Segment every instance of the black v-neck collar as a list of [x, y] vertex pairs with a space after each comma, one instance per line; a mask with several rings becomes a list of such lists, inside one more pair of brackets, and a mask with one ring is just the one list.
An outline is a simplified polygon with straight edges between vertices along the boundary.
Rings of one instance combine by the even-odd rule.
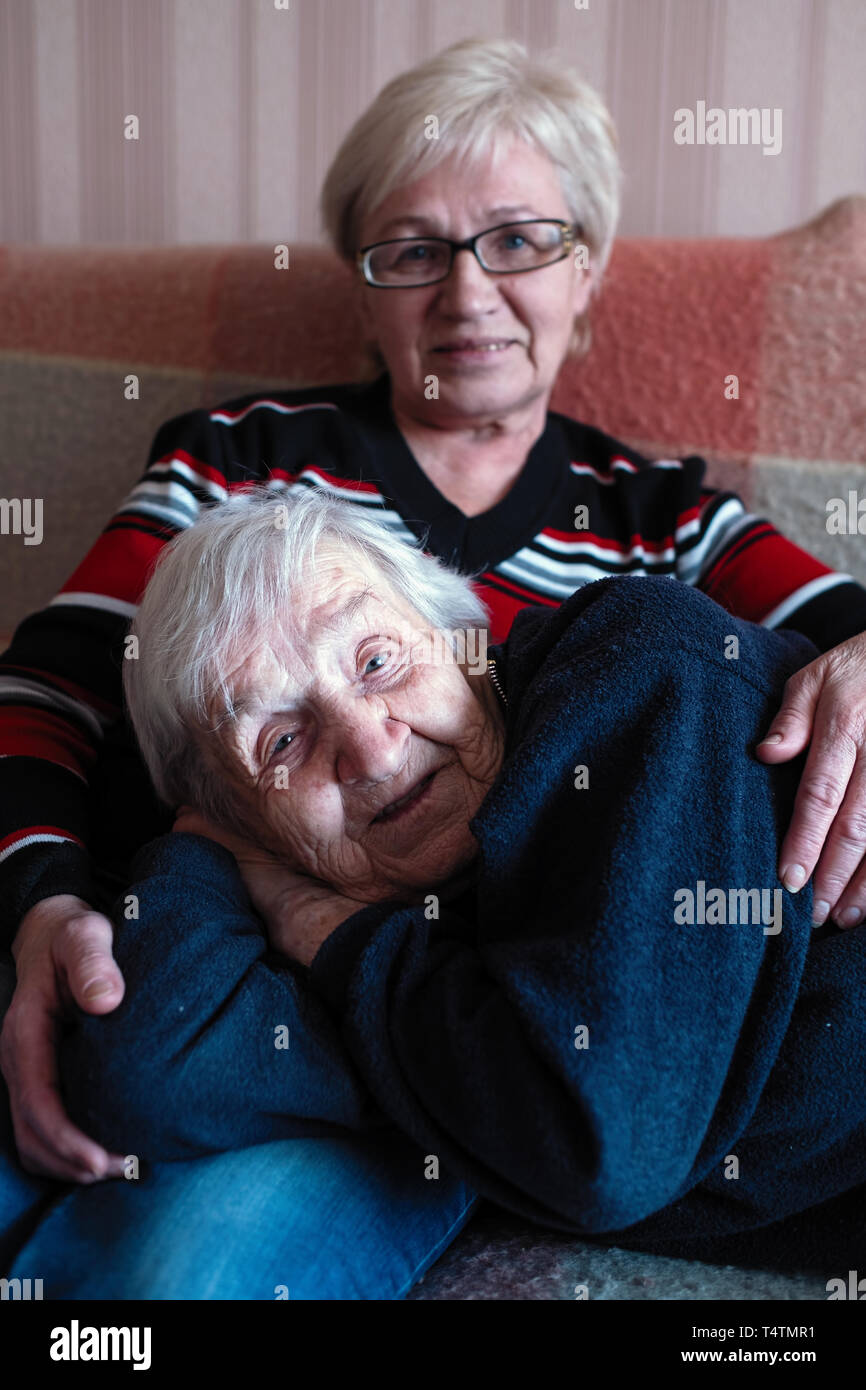
[[468, 517], [442, 494], [420, 466], [395, 421], [391, 404], [391, 381], [386, 372], [366, 389], [363, 412], [371, 451], [372, 472], [390, 503], [428, 550], [466, 573], [483, 571], [510, 557], [537, 534], [550, 512], [556, 494], [567, 485], [569, 454], [567, 437], [556, 415], [548, 412], [544, 431], [530, 451], [525, 464], [506, 496], [481, 515]]

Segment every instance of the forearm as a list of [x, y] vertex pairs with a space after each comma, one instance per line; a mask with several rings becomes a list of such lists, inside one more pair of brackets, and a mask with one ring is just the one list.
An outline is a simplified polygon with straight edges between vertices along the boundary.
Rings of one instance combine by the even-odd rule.
[[781, 617], [773, 626], [791, 628], [804, 634], [823, 653], [866, 631], [866, 588], [852, 580], [843, 583], [838, 583], [799, 606], [791, 613]]
[[0, 758], [0, 942], [8, 948], [25, 913], [43, 898], [68, 892], [89, 901], [92, 890], [92, 866], [86, 844], [90, 834], [85, 784], [64, 769], [48, 761], [5, 755]]
[[93, 879], [90, 857], [82, 847], [72, 841], [62, 841], [56, 844], [24, 846], [7, 864], [0, 867], [0, 945], [7, 950], [12, 947], [22, 921], [30, 910], [43, 900], [68, 894], [95, 907], [99, 897]]
[[[128, 653], [124, 638], [153, 564], [180, 525], [190, 525], [202, 507], [202, 487], [219, 497], [225, 465], [219, 433], [206, 411], [194, 411], [165, 422], [155, 434], [146, 471], [56, 595], [55, 601], [24, 619], [16, 629], [11, 645], [0, 657], [0, 934], [7, 942], [24, 912], [42, 898], [68, 891], [89, 901], [92, 892], [89, 854], [98, 865], [103, 857], [122, 870], [135, 850], [168, 827], [155, 816], [149, 782], [122, 721], [122, 668]], [[167, 470], [175, 468], [170, 490], [166, 490]]]
[[754, 518], [752, 527], [739, 532], [701, 577], [698, 586], [722, 606], [739, 617], [775, 629], [788, 628], [802, 633], [823, 653], [866, 629], [866, 589], [846, 574], [840, 574], [786, 538], [762, 518]]
[[70, 892], [104, 911], [111, 884], [128, 880], [129, 865], [138, 848], [169, 828], [170, 818], [156, 800], [143, 763], [123, 725], [108, 730], [85, 780], [47, 757], [23, 757], [8, 753], [0, 759], [0, 938], [8, 944], [26, 912], [44, 898]]
[[60, 603], [36, 612], [19, 625], [9, 649], [0, 658], [0, 935], [8, 943], [23, 915], [42, 898], [69, 892], [87, 900], [92, 892], [90, 787], [108, 732], [120, 716], [118, 657], [108, 633], [113, 632], [117, 641], [125, 625], [121, 617]]
[[[351, 919], [324, 942], [311, 965], [310, 978], [341, 1022], [343, 1037], [375, 1098], [394, 1123], [417, 1142], [423, 1152], [437, 1157], [443, 1170], [455, 1174], [493, 1200], [531, 1219], [566, 1229], [606, 1229], [611, 1223], [611, 1172], [595, 1172], [597, 1131], [579, 1106], [580, 1064], [571, 1027], [562, 1027], [558, 1058], [549, 1056], [556, 1044], [551, 1036], [540, 1049], [533, 1019], [522, 1015], [516, 998], [465, 940], [473, 934], [468, 922], [441, 920], [434, 931], [421, 909], [369, 909]], [[531, 991], [531, 977], [521, 982]]]
[[151, 1159], [175, 1159], [288, 1137], [333, 1132], [335, 1127], [364, 1128], [381, 1122], [341, 1045], [331, 1018], [304, 985], [303, 972], [278, 960], [268, 948], [262, 924], [251, 908], [231, 855], [213, 842], [183, 834], [165, 836], [146, 847], [136, 861], [137, 878], [123, 897], [138, 918], [117, 917], [115, 956], [126, 982], [125, 1000], [113, 1014], [97, 1019], [80, 1016], [62, 1054], [63, 1078], [73, 1118], [111, 1148]]

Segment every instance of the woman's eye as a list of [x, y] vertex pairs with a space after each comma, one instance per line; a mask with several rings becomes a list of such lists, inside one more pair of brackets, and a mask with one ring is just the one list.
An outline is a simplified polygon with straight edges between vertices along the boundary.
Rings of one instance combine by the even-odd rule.
[[388, 659], [388, 653], [382, 652], [377, 654], [368, 661], [365, 667], [365, 675], [381, 669]]
[[405, 261], [420, 261], [430, 255], [429, 248], [423, 245], [418, 244], [414, 244], [409, 247], [403, 249], [399, 255], [398, 259]]
[[295, 735], [290, 733], [284, 733], [275, 743], [272, 751], [274, 755], [284, 750], [288, 745], [290, 741], [294, 739]]

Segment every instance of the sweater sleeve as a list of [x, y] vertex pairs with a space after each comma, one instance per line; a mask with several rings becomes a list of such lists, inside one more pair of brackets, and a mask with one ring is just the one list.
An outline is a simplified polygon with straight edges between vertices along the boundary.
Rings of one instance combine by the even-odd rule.
[[68, 1112], [89, 1133], [112, 1150], [151, 1161], [171, 1161], [285, 1138], [321, 1136], [385, 1125], [339, 1038], [339, 1030], [306, 980], [306, 972], [270, 951], [262, 922], [254, 912], [232, 855], [213, 840], [172, 832], [151, 842], [136, 855], [132, 883], [116, 905], [114, 953], [127, 987], [120, 1006], [100, 1018], [76, 1009], [60, 1053], [61, 1075]]
[[[221, 435], [207, 412], [201, 409], [168, 421], [157, 431], [143, 476], [117, 510], [83, 560], [48, 606], [21, 621], [0, 661], [0, 940], [10, 941], [26, 911], [44, 897], [69, 892], [97, 905], [93, 866], [94, 805], [91, 788], [125, 785], [122, 808], [108, 806], [108, 819], [123, 817], [135, 848], [156, 832], [150, 823], [135, 840], [137, 809], [150, 799], [149, 784], [139, 759], [131, 787], [127, 776], [134, 743], [123, 716], [121, 675], [125, 636], [154, 562], [172, 535], [195, 520], [202, 506], [227, 495]], [[125, 759], [123, 777], [115, 774], [119, 759]]]
[[736, 493], [705, 487], [702, 481], [706, 465], [701, 458], [689, 457], [682, 462], [682, 472], [671, 470], [666, 475], [671, 487], [679, 490], [678, 510], [673, 528], [676, 551], [676, 573], [679, 578], [698, 587], [733, 615], [772, 629], [787, 628], [801, 632], [823, 652], [866, 630], [866, 589], [846, 573], [837, 572], [781, 534], [768, 519], [749, 513]]

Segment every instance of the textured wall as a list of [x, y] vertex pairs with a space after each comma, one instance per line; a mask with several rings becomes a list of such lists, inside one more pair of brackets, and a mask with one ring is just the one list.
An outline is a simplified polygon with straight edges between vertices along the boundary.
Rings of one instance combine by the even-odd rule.
[[[444, 45], [468, 35], [515, 35], [534, 49], [554, 46], [604, 92], [619, 127], [627, 178], [622, 231], [630, 235], [767, 234], [803, 221], [839, 195], [866, 190], [866, 5], [863, 0], [588, 0], [584, 10], [572, 0], [285, 0], [287, 11], [270, 0], [0, 0], [0, 241], [55, 243], [148, 243], [319, 240], [315, 193], [341, 135], [386, 79]], [[765, 157], [757, 146], [679, 146], [673, 141], [674, 110], [700, 102], [719, 107], [782, 108], [782, 153]], [[123, 139], [123, 118], [133, 112], [141, 121], [138, 141]]]

